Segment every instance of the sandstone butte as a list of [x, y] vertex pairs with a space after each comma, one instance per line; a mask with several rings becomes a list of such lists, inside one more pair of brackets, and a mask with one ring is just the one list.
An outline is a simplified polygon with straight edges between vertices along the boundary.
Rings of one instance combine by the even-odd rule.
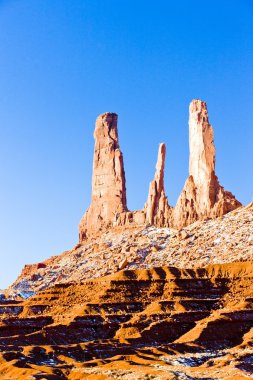
[[220, 184], [215, 172], [215, 152], [213, 128], [209, 122], [206, 102], [199, 100], [192, 100], [189, 109], [189, 146], [190, 150], [189, 167], [189, 175], [174, 209], [169, 205], [164, 186], [164, 174], [166, 147], [164, 143], [160, 144], [158, 154], [155, 177], [150, 184], [148, 198], [143, 210], [131, 211], [127, 210], [126, 189], [126, 184], [123, 157], [119, 144], [117, 125], [117, 115], [113, 113], [104, 113], [97, 118], [94, 135], [95, 141], [92, 184], [92, 197], [91, 204], [82, 219], [79, 226], [79, 238], [81, 242], [111, 228], [118, 226], [136, 226], [149, 224], [161, 227], [170, 227], [180, 229], [196, 221], [219, 217], [241, 206], [240, 202], [236, 200], [233, 194], [225, 190]]

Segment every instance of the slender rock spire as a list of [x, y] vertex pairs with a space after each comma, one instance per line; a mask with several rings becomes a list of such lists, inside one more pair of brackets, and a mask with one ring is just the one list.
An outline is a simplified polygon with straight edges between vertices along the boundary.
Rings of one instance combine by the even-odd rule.
[[127, 209], [125, 176], [123, 158], [119, 145], [117, 125], [117, 115], [113, 113], [104, 113], [97, 118], [94, 134], [95, 144], [93, 168], [91, 204], [79, 224], [79, 238], [81, 242], [112, 227], [133, 227], [148, 224], [155, 225], [159, 227], [168, 227], [181, 228], [199, 220], [221, 216], [235, 209], [241, 205], [230, 192], [224, 190], [215, 174], [215, 151], [213, 129], [209, 122], [206, 102], [199, 100], [193, 100], [190, 105], [189, 112], [189, 146], [190, 150], [189, 165], [189, 176], [174, 209], [169, 206], [164, 187], [164, 172], [166, 148], [164, 143], [160, 144], [154, 180], [150, 184], [148, 198], [143, 210], [131, 211]]
[[219, 186], [218, 180], [215, 174], [215, 156], [214, 135], [212, 126], [209, 123], [207, 107], [206, 103], [200, 100], [193, 100], [190, 105], [189, 116], [189, 146], [190, 150], [189, 169], [189, 175], [192, 176], [196, 187], [196, 195], [199, 209], [198, 213], [205, 215], [209, 209], [213, 207], [216, 200], [216, 190]]
[[190, 105], [189, 112], [189, 146], [190, 150], [189, 167], [189, 176], [186, 182], [183, 190], [177, 202], [173, 215], [173, 225], [179, 228], [190, 224], [196, 220], [220, 216], [240, 206], [241, 205], [232, 194], [228, 192], [221, 186], [215, 173], [215, 152], [213, 128], [209, 123], [207, 108], [206, 103], [200, 100], [193, 100]]
[[91, 204], [81, 221], [79, 227], [79, 231], [80, 241], [105, 228], [110, 227], [116, 214], [127, 211], [125, 175], [124, 169], [123, 156], [119, 146], [117, 123], [117, 114], [113, 113], [104, 113], [97, 118], [94, 134], [95, 142], [93, 165], [92, 188], [92, 196]]
[[164, 143], [161, 143], [159, 146], [155, 177], [153, 181], [150, 183], [149, 192], [148, 196], [147, 201], [144, 207], [144, 211], [146, 214], [146, 222], [150, 224], [154, 224], [159, 226], [163, 226], [168, 225], [171, 212], [171, 208], [168, 204], [167, 198], [165, 194], [164, 183], [164, 171], [166, 151], [166, 147]]

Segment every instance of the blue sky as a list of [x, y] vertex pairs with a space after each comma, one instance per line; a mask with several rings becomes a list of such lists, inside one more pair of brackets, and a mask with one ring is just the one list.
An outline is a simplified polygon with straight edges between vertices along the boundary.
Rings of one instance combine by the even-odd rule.
[[96, 117], [101, 113], [109, 111], [118, 113], [120, 143], [124, 156], [127, 185], [128, 205], [130, 209], [141, 209], [147, 197], [149, 183], [154, 174], [158, 144], [165, 141], [167, 148], [165, 184], [170, 204], [174, 205], [186, 179], [188, 170], [188, 109], [191, 99], [198, 98], [207, 101], [210, 121], [214, 127], [217, 156], [217, 171], [221, 184], [246, 205], [252, 200], [253, 80], [253, 4], [251, 0], [210, 1], [188, 0], [175, 1], [121, 0], [36, 0], [0, 1], [0, 209], [0, 253], [1, 257], [0, 288], [6, 287], [16, 278], [24, 264], [37, 262], [71, 248], [78, 240], [78, 223], [90, 201], [92, 157], [93, 153], [93, 130]]

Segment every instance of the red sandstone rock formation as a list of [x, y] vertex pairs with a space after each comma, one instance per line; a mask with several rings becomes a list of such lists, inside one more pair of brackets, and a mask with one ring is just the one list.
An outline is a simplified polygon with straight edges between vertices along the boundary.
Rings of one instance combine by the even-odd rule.
[[211, 218], [221, 216], [228, 212], [233, 210], [241, 205], [230, 192], [225, 191], [223, 187], [219, 184], [218, 178], [215, 174], [215, 151], [213, 129], [209, 123], [206, 103], [200, 100], [193, 100], [190, 105], [189, 120], [189, 143], [190, 149], [189, 176], [186, 182], [183, 190], [178, 200], [173, 213], [173, 225], [178, 228], [188, 225], [199, 219]]
[[112, 222], [116, 215], [127, 211], [126, 196], [125, 176], [123, 160], [123, 156], [119, 146], [117, 124], [117, 114], [113, 113], [104, 113], [97, 118], [94, 136], [95, 140], [95, 144], [93, 166], [92, 189], [92, 202], [81, 221], [79, 227], [79, 233], [81, 241], [99, 231], [112, 225]]
[[224, 190], [215, 174], [215, 150], [212, 126], [209, 123], [206, 103], [200, 100], [193, 100], [190, 105], [189, 126], [189, 141], [190, 149], [189, 176], [174, 210], [169, 206], [164, 187], [164, 168], [166, 149], [164, 144], [160, 144], [155, 177], [150, 184], [148, 198], [143, 210], [133, 211], [128, 211], [126, 200], [126, 190], [123, 157], [119, 147], [117, 125], [117, 115], [113, 113], [105, 113], [98, 117], [94, 134], [95, 140], [92, 187], [92, 200], [91, 205], [80, 222], [79, 229], [80, 241], [90, 238], [98, 233], [111, 227], [128, 226], [133, 227], [146, 224], [151, 224], [161, 227], [170, 227], [181, 228], [199, 220], [221, 216], [241, 205], [230, 192]]
[[169, 226], [169, 220], [171, 213], [171, 207], [169, 206], [167, 198], [165, 194], [164, 183], [164, 171], [166, 151], [166, 147], [164, 143], [159, 145], [158, 157], [156, 167], [156, 171], [154, 180], [150, 184], [148, 198], [146, 203], [144, 207], [144, 211], [146, 215], [146, 223], [153, 224], [161, 227], [164, 226]]

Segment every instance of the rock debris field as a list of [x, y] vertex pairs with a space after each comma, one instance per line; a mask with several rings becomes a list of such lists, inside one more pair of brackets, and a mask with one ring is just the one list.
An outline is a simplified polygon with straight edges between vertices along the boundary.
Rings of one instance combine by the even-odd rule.
[[21, 274], [15, 282], [9, 289], [9, 294], [20, 294], [26, 297], [38, 291], [58, 283], [73, 282], [77, 283], [84, 280], [98, 277], [113, 273], [123, 269], [144, 269], [162, 266], [174, 266], [180, 268], [188, 268], [201, 267], [211, 264], [224, 263], [234, 261], [243, 261], [252, 260], [253, 248], [253, 203], [245, 207], [241, 207], [219, 218], [196, 222], [178, 231], [170, 228], [158, 228], [154, 226], [148, 226], [144, 228], [110, 230], [99, 238], [85, 243], [76, 245], [72, 250], [65, 252], [58, 256], [54, 256], [41, 263], [25, 266]]

